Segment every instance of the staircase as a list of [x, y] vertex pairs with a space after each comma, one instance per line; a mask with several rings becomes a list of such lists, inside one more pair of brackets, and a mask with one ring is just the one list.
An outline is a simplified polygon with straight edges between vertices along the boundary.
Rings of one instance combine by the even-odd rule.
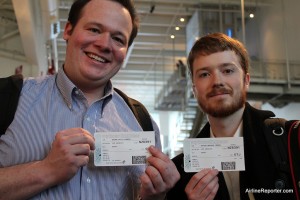
[[186, 77], [181, 76], [181, 75], [178, 70], [177, 71], [176, 69], [167, 82], [167, 83], [163, 88], [157, 97], [155, 102], [155, 110], [168, 111], [184, 111], [186, 106], [186, 98], [185, 98], [187, 86], [187, 81]]

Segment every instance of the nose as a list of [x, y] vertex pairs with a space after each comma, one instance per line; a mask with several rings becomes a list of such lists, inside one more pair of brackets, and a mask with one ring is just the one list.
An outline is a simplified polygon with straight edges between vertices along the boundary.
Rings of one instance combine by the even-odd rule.
[[212, 76], [212, 83], [214, 87], [216, 87], [223, 86], [223, 82], [222, 73], [218, 72], [214, 72]]
[[98, 35], [96, 40], [94, 44], [98, 47], [101, 48], [102, 51], [109, 52], [111, 51], [112, 45], [111, 36], [109, 32], [102, 32], [102, 33]]

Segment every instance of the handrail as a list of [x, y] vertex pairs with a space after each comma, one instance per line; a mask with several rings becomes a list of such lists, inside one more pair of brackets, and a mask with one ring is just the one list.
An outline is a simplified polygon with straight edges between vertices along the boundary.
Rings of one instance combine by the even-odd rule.
[[289, 64], [289, 70], [286, 70], [286, 62], [284, 61], [274, 60], [272, 61], [251, 61], [250, 76], [250, 77], [263, 79], [266, 80], [272, 81], [272, 80], [276, 81], [280, 80], [286, 83], [287, 84], [291, 83], [292, 84], [299, 84], [300, 78], [300, 61], [290, 61]]

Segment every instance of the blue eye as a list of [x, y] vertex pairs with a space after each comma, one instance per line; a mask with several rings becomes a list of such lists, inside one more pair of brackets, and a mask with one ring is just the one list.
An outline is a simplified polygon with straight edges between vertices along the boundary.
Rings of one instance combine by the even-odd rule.
[[91, 28], [88, 30], [94, 33], [99, 33], [100, 32], [99, 29], [95, 28]]
[[209, 76], [209, 73], [205, 72], [204, 73], [200, 73], [198, 76], [201, 78], [204, 78]]
[[224, 73], [227, 74], [231, 74], [235, 71], [232, 69], [226, 69], [222, 72]]
[[118, 42], [123, 44], [124, 43], [122, 39], [118, 37], [114, 37], [112, 38]]

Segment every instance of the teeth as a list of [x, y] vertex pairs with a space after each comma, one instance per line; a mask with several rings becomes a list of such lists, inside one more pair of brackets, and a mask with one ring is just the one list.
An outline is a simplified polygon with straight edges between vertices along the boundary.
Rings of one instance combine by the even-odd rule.
[[103, 62], [104, 64], [105, 60], [98, 56], [90, 53], [88, 53], [87, 56], [97, 61], [102, 62]]

